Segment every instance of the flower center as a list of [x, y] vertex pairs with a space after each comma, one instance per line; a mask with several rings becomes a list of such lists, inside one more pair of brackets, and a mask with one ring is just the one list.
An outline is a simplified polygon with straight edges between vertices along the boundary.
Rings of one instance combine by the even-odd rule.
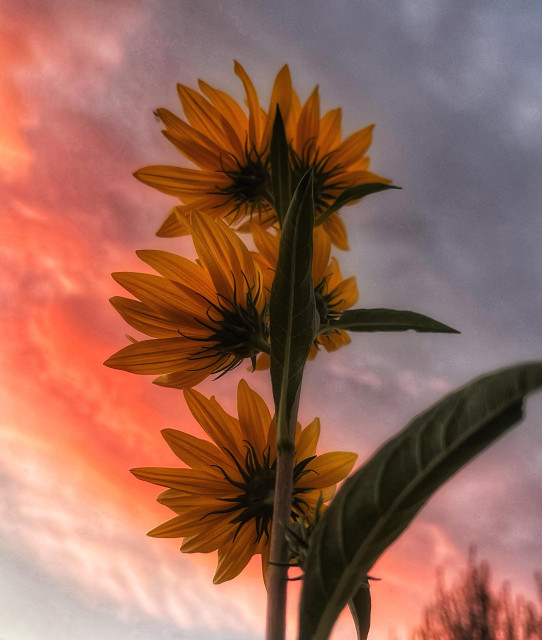
[[205, 360], [205, 367], [209, 367], [209, 357], [215, 356], [215, 367], [211, 373], [221, 376], [240, 365], [245, 358], [253, 358], [262, 351], [268, 350], [269, 327], [266, 322], [267, 307], [266, 303], [261, 313], [258, 309], [258, 302], [262, 294], [260, 288], [253, 292], [254, 287], [248, 287], [245, 305], [241, 305], [236, 302], [236, 291], [234, 287], [233, 300], [229, 300], [219, 294], [217, 304], [205, 298], [209, 305], [207, 313], [210, 322], [198, 321], [211, 332], [204, 338], [192, 338], [206, 344], [195, 354], [190, 358], [192, 361]]
[[232, 224], [247, 214], [251, 215], [256, 212], [259, 216], [270, 213], [270, 194], [271, 182], [269, 160], [254, 149], [250, 150], [247, 147], [243, 164], [235, 157], [236, 168], [234, 170], [222, 168], [222, 172], [226, 174], [230, 180], [230, 184], [226, 187], [221, 187], [217, 193], [227, 196], [224, 204], [230, 204], [231, 212], [226, 216]]
[[[243, 465], [239, 463], [233, 454], [228, 451], [242, 479], [234, 481], [222, 467], [217, 466], [227, 481], [234, 487], [239, 490], [239, 494], [232, 498], [221, 498], [222, 501], [231, 503], [230, 507], [212, 512], [206, 515], [221, 513], [237, 513], [229, 523], [238, 525], [233, 539], [245, 524], [253, 520], [255, 522], [257, 542], [265, 535], [268, 540], [270, 533], [270, 524], [272, 520], [275, 483], [276, 479], [276, 460], [270, 461], [270, 449], [267, 445], [260, 460], [252, 444], [245, 441], [247, 451]], [[293, 482], [291, 520], [296, 521], [299, 517], [300, 513], [304, 513], [308, 506], [306, 501], [300, 496], [315, 489], [310, 487], [296, 488], [295, 484], [301, 477], [310, 472], [306, 467], [316, 456], [307, 458], [295, 465], [293, 472]]]
[[318, 215], [327, 209], [337, 196], [337, 191], [344, 189], [347, 185], [337, 178], [343, 173], [342, 168], [338, 165], [332, 163], [333, 154], [329, 153], [320, 158], [313, 139], [306, 141], [302, 154], [299, 155], [294, 152], [291, 153], [291, 164], [293, 185], [298, 184], [302, 177], [310, 168], [314, 168], [314, 182], [313, 193], [316, 215]]
[[326, 278], [323, 278], [321, 282], [314, 288], [315, 296], [315, 301], [317, 310], [320, 316], [320, 324], [324, 325], [331, 320], [337, 320], [342, 313], [333, 309], [341, 300], [338, 296], [336, 290], [327, 291], [327, 283]]

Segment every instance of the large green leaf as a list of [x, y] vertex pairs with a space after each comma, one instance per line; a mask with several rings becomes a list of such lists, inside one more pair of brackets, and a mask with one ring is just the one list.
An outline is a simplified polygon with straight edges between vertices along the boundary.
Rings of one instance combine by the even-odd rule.
[[338, 320], [331, 322], [321, 328], [325, 330], [334, 329], [340, 329], [357, 332], [375, 332], [390, 331], [394, 332], [412, 330], [419, 332], [452, 333], [460, 332], [446, 325], [421, 314], [409, 311], [401, 310], [379, 309], [367, 309], [347, 310], [343, 312]]
[[478, 379], [446, 397], [416, 418], [399, 433], [382, 446], [357, 472], [346, 481], [319, 522], [312, 536], [305, 565], [304, 583], [300, 607], [300, 640], [322, 640], [327, 638], [338, 615], [358, 588], [379, 556], [408, 526], [430, 497], [457, 471], [524, 417], [522, 407], [525, 395], [542, 386], [542, 363], [529, 363], [498, 371]]
[[393, 189], [401, 189], [397, 186], [383, 183], [368, 183], [349, 188], [344, 190], [329, 207], [318, 216], [315, 222], [316, 225], [320, 225], [334, 213], [344, 206], [353, 201], [358, 200], [368, 195], [382, 191]]
[[281, 236], [277, 266], [270, 298], [271, 378], [277, 417], [277, 425], [280, 431], [282, 425], [288, 425], [291, 434], [295, 424], [303, 369], [313, 341], [318, 323], [311, 271], [312, 263], [312, 246], [314, 217], [313, 184], [313, 174], [309, 171], [301, 180], [295, 192], [285, 218]]
[[369, 585], [367, 580], [358, 589], [349, 601], [348, 604], [355, 626], [358, 640], [366, 640], [370, 629], [371, 607], [371, 598]]
[[277, 104], [271, 139], [270, 148], [271, 175], [272, 179], [274, 208], [280, 225], [282, 227], [290, 203], [291, 195], [291, 175], [289, 159], [289, 149], [282, 117], [279, 106]]

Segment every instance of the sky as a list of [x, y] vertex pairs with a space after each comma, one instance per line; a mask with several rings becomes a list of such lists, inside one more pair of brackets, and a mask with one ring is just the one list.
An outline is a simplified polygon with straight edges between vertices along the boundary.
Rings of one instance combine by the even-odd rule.
[[[151, 539], [144, 533], [169, 517], [155, 499], [158, 491], [129, 475], [130, 467], [176, 464], [158, 432], [167, 426], [200, 434], [179, 393], [152, 385], [150, 379], [104, 368], [101, 362], [125, 344], [126, 326], [107, 301], [122, 292], [109, 273], [141, 269], [134, 250], [155, 247], [194, 257], [189, 240], [153, 237], [174, 201], [137, 182], [131, 174], [145, 165], [181, 163], [181, 157], [162, 135], [151, 110], [162, 106], [180, 114], [176, 82], [195, 87], [198, 77], [242, 100], [243, 90], [233, 72], [234, 58], [247, 68], [266, 104], [275, 74], [286, 61], [303, 100], [318, 83], [323, 109], [342, 107], [345, 135], [375, 122], [370, 167], [404, 189], [377, 195], [343, 211], [352, 251], [336, 253], [344, 275], [357, 275], [361, 307], [412, 309], [459, 329], [462, 335], [379, 334], [353, 336], [353, 347], [320, 356], [307, 367], [299, 413], [303, 425], [319, 415], [322, 423], [321, 449], [358, 451], [360, 462], [418, 413], [452, 389], [485, 372], [541, 356], [542, 277], [539, 169], [542, 164], [542, 10], [538, 2], [414, 0], [319, 0], [159, 1], [0, 0], [0, 193], [3, 210], [0, 240], [1, 385], [0, 510], [0, 637], [7, 640], [263, 639], [264, 592], [257, 562], [233, 582], [212, 586], [215, 557], [178, 553], [179, 540]], [[525, 421], [453, 478], [374, 567], [372, 640], [385, 640], [392, 631], [403, 635], [419, 621], [423, 606], [431, 600], [438, 566], [452, 578], [465, 565], [471, 543], [492, 566], [495, 580], [510, 579], [515, 589], [534, 598], [533, 569], [542, 568], [542, 397], [529, 399]], [[270, 400], [267, 374], [238, 371], [198, 388], [235, 412], [233, 389], [241, 376]], [[336, 638], [355, 638], [347, 616], [338, 623]], [[291, 638], [297, 588], [291, 592]]]

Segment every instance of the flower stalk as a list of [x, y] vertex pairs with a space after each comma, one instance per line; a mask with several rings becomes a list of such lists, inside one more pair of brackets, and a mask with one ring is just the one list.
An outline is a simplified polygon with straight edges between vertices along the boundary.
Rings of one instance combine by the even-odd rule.
[[[349, 603], [360, 640], [366, 639], [370, 621], [369, 569], [383, 549], [400, 534], [449, 470], [458, 469], [485, 442], [474, 429], [485, 429], [487, 407], [491, 407], [488, 431], [497, 435], [520, 417], [523, 394], [542, 384], [542, 366], [504, 373], [502, 387], [461, 391], [460, 402], [445, 400], [437, 429], [428, 428], [439, 406], [390, 441], [352, 477], [334, 499], [336, 487], [351, 471], [357, 454], [338, 451], [316, 455], [320, 424], [317, 417], [305, 429], [296, 421], [305, 362], [314, 358], [321, 347], [331, 352], [350, 343], [348, 331], [360, 332], [409, 330], [454, 333], [450, 327], [414, 312], [383, 309], [352, 309], [358, 298], [355, 276], [344, 280], [330, 246], [348, 250], [347, 233], [338, 210], [372, 194], [397, 187], [368, 170], [372, 124], [342, 140], [340, 108], [321, 114], [317, 87], [302, 106], [293, 88], [286, 64], [277, 74], [267, 112], [263, 110], [254, 86], [242, 66], [235, 62], [235, 72], [245, 88], [248, 113], [227, 94], [200, 81], [198, 91], [179, 84], [178, 89], [185, 120], [162, 108], [156, 112], [165, 127], [164, 134], [195, 168], [156, 165], [137, 171], [137, 179], [180, 200], [156, 234], [165, 237], [191, 235], [198, 258], [194, 261], [162, 250], [139, 251], [138, 256], [157, 273], [116, 273], [114, 278], [133, 298], [115, 296], [110, 302], [126, 321], [148, 339], [133, 338], [104, 364], [135, 374], [156, 375], [155, 384], [183, 390], [185, 402], [208, 439], [168, 428], [161, 433], [183, 467], [142, 467], [131, 470], [138, 479], [166, 488], [157, 499], [176, 515], [148, 533], [153, 537], [182, 538], [181, 552], [218, 553], [214, 584], [237, 578], [254, 556], [260, 556], [268, 596], [265, 640], [285, 640], [288, 569], [293, 565], [303, 568], [304, 581], [299, 620], [299, 640], [325, 640], [341, 610]], [[264, 400], [242, 379], [237, 387], [237, 417], [228, 414], [213, 396], [208, 398], [192, 389], [210, 376], [221, 378], [248, 359], [254, 371], [270, 369], [275, 419]], [[252, 233], [257, 251], [250, 251], [237, 233]], [[445, 473], [435, 472], [431, 452], [444, 461]], [[450, 451], [440, 449], [453, 438], [458, 441]], [[320, 508], [332, 501], [320, 520]], [[468, 406], [466, 419], [459, 411]], [[500, 398], [513, 398], [503, 405]]]
[[[273, 520], [270, 545], [270, 561], [267, 578], [268, 599], [267, 603], [266, 640], [284, 640], [286, 628], [286, 611], [289, 555], [285, 536], [286, 526], [289, 522], [292, 504], [293, 476], [294, 457], [295, 453], [293, 444], [291, 440], [287, 441], [279, 436], [277, 440], [277, 470], [273, 509]], [[280, 426], [276, 433], [281, 434]]]

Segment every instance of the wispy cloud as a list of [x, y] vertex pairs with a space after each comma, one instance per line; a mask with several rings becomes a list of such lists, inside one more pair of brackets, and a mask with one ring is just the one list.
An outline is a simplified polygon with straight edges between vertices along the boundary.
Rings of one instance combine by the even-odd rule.
[[[532, 355], [539, 328], [540, 233], [537, 142], [540, 138], [540, 49], [533, 37], [534, 13], [498, 3], [489, 10], [468, 4], [423, 0], [356, 5], [340, 2], [341, 12], [307, 2], [241, 3], [234, 8], [208, 1], [162, 6], [146, 2], [51, 2], [7, 2], [0, 28], [0, 110], [0, 189], [3, 205], [1, 268], [3, 449], [0, 536], [48, 574], [67, 580], [75, 591], [90, 594], [104, 611], [112, 602], [118, 615], [129, 618], [135, 610], [203, 635], [227, 627], [234, 633], [259, 631], [264, 597], [257, 563], [233, 585], [210, 586], [215, 558], [180, 555], [177, 541], [149, 540], [142, 534], [163, 520], [166, 512], [154, 501], [157, 492], [128, 475], [130, 466], [178, 464], [157, 432], [167, 426], [200, 433], [178, 394], [151, 386], [149, 380], [102, 368], [101, 362], [122, 345], [127, 328], [105, 301], [120, 291], [108, 274], [115, 270], [143, 269], [133, 250], [149, 246], [194, 254], [189, 241], [162, 241], [152, 237], [173, 201], [138, 184], [129, 174], [144, 164], [180, 162], [177, 152], [161, 138], [151, 109], [162, 104], [179, 112], [175, 81], [194, 85], [200, 76], [241, 98], [242, 90], [225, 60], [239, 56], [263, 90], [288, 57], [296, 85], [304, 98], [316, 83], [321, 83], [323, 104], [345, 107], [345, 131], [376, 120], [378, 125], [373, 151], [374, 165], [409, 188], [344, 212], [357, 250], [339, 257], [346, 273], [357, 274], [363, 306], [410, 307], [456, 326], [463, 336], [355, 336], [352, 349], [319, 356], [307, 369], [301, 409], [304, 420], [322, 417], [322, 447], [356, 450], [364, 456], [450, 388], [491, 367]], [[452, 566], [475, 538], [483, 538], [505, 570], [515, 569], [503, 556], [517, 557], [520, 581], [530, 572], [530, 557], [540, 555], [539, 519], [530, 506], [539, 492], [538, 432], [530, 421], [513, 442], [515, 454], [500, 444], [435, 497], [418, 521], [382, 559], [373, 572], [384, 579], [373, 586], [375, 636], [386, 637], [388, 626], [409, 625], [428, 594], [436, 565]], [[229, 380], [202, 385], [234, 412]], [[250, 382], [269, 399], [268, 379], [254, 374]]]

